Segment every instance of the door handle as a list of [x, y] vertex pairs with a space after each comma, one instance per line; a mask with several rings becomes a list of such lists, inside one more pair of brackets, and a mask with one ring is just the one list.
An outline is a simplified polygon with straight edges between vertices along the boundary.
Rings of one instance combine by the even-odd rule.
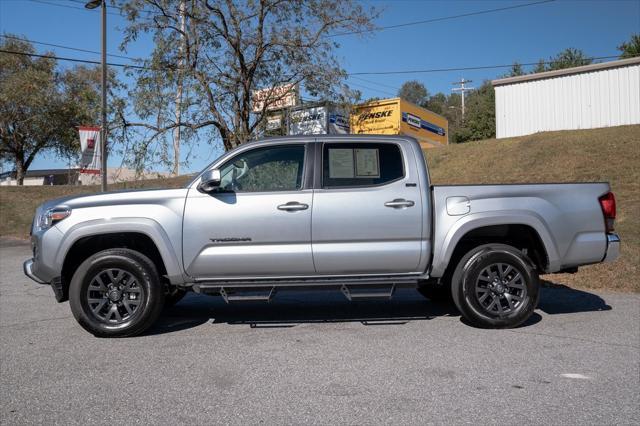
[[278, 210], [287, 211], [296, 211], [305, 210], [309, 208], [308, 204], [301, 203], [293, 201], [285, 204], [279, 205], [277, 207]]
[[386, 201], [384, 205], [387, 207], [396, 208], [402, 208], [411, 207], [415, 205], [414, 201], [402, 199], [396, 199], [387, 202]]

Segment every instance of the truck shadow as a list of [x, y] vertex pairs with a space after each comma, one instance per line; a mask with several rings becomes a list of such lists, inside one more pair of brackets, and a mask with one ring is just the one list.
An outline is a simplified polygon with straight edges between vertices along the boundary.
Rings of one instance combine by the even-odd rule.
[[[247, 325], [253, 328], [287, 328], [306, 323], [327, 323], [358, 322], [366, 326], [400, 326], [411, 321], [428, 320], [439, 317], [460, 317], [453, 303], [436, 303], [426, 299], [412, 289], [402, 289], [397, 291], [392, 300], [348, 302], [339, 292], [312, 291], [294, 292], [282, 291], [269, 303], [243, 303], [227, 304], [219, 297], [202, 296], [190, 293], [177, 305], [166, 310], [154, 326], [144, 334], [151, 335], [169, 333], [192, 328], [208, 322], [213, 324], [224, 323], [234, 325]], [[603, 311], [612, 309], [600, 296], [584, 291], [556, 285], [543, 288], [538, 309], [548, 315]], [[542, 320], [541, 314], [534, 313], [531, 318], [520, 327], [532, 326]]]
[[543, 287], [540, 300], [537, 308], [550, 315], [557, 314], [565, 314], [583, 312], [607, 311], [612, 309], [601, 296], [585, 291], [571, 288], [564, 285], [559, 285], [546, 280], [540, 280]]

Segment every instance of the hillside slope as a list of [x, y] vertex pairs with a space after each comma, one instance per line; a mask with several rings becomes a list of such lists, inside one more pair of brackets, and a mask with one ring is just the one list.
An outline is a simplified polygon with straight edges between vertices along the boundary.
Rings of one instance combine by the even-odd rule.
[[[615, 229], [621, 234], [623, 255], [616, 264], [596, 265], [583, 268], [575, 275], [554, 275], [545, 277], [548, 281], [586, 288], [601, 288], [640, 291], [640, 274], [638, 268], [640, 261], [640, 126], [624, 126], [612, 128], [590, 130], [549, 132], [523, 137], [498, 140], [488, 140], [430, 150], [425, 152], [434, 184], [542, 182], [609, 181], [618, 200], [618, 218]], [[99, 192], [99, 187], [78, 187], [50, 186], [46, 187], [0, 187], [0, 236], [27, 238], [34, 208], [45, 200], [75, 193]], [[176, 187], [184, 185], [190, 178], [186, 176], [172, 179], [153, 180], [110, 186], [110, 189]]]
[[426, 155], [433, 184], [508, 183], [535, 182], [609, 181], [617, 200], [617, 210], [616, 230], [620, 235], [623, 242], [621, 259], [614, 264], [600, 264], [581, 268], [578, 274], [549, 275], [544, 278], [554, 283], [580, 287], [640, 291], [640, 189], [640, 125], [600, 129], [571, 131], [548, 132], [517, 138], [482, 141], [450, 146], [445, 149], [427, 151]]

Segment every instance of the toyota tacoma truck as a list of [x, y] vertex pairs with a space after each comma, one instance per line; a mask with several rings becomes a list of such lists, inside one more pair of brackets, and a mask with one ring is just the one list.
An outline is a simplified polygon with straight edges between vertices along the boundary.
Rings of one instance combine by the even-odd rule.
[[577, 271], [578, 266], [616, 260], [620, 251], [620, 238], [614, 233], [615, 199], [608, 183], [515, 184], [499, 185], [432, 185], [423, 153], [415, 139], [403, 136], [342, 135], [328, 136], [283, 137], [244, 144], [217, 159], [182, 189], [123, 191], [63, 198], [47, 202], [37, 208], [31, 231], [32, 258], [24, 262], [24, 274], [41, 284], [50, 284], [58, 302], [69, 300], [71, 311], [81, 326], [98, 337], [137, 336], [153, 324], [165, 306], [175, 303], [188, 291], [221, 296], [227, 303], [270, 301], [278, 290], [318, 288], [342, 292], [349, 300], [390, 298], [398, 287], [415, 287], [427, 298], [451, 297], [463, 317], [472, 325], [489, 328], [515, 327], [527, 320], [535, 309], [540, 293], [539, 274]]

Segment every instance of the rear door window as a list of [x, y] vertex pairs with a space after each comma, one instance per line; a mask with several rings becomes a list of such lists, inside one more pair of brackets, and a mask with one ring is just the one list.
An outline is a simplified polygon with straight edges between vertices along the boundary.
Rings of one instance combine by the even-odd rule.
[[404, 169], [401, 151], [398, 145], [391, 143], [325, 143], [323, 149], [323, 188], [356, 187], [383, 185], [395, 181], [404, 177]]

